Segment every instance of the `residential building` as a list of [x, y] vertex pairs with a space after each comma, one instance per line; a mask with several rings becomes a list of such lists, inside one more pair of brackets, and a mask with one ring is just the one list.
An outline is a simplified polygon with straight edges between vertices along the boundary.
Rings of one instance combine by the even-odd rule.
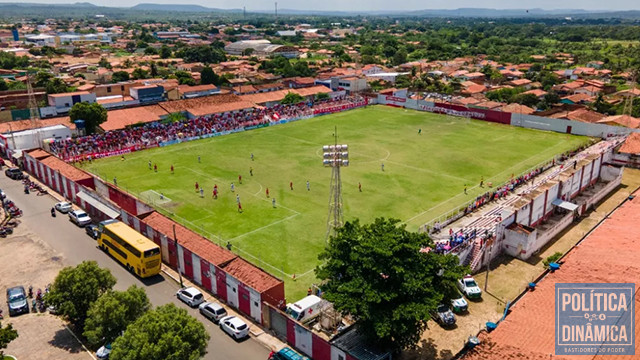
[[145, 85], [143, 86], [132, 87], [130, 90], [130, 95], [133, 99], [138, 100], [142, 103], [155, 102], [164, 100], [164, 87], [160, 85]]
[[55, 107], [57, 112], [65, 112], [69, 110], [73, 105], [80, 102], [95, 103], [96, 101], [96, 94], [85, 91], [79, 91], [75, 92], [55, 94], [48, 94], [48, 104], [53, 107]]
[[201, 85], [197, 86], [181, 85], [177, 88], [180, 94], [180, 98], [191, 98], [212, 95], [219, 93], [220, 89], [214, 85], [210, 84], [211, 85]]

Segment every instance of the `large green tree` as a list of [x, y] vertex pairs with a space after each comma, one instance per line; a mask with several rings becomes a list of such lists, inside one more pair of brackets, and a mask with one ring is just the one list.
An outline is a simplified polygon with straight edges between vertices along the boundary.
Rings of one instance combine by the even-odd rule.
[[283, 104], [300, 104], [298, 103], [304, 102], [305, 98], [302, 96], [296, 93], [290, 92], [288, 92], [285, 96], [283, 100], [280, 102]]
[[75, 267], [67, 267], [62, 269], [56, 277], [51, 289], [50, 293], [46, 295], [46, 301], [57, 308], [60, 314], [66, 318], [72, 323], [80, 328], [83, 328], [87, 313], [93, 303], [103, 294], [112, 289], [116, 282], [116, 280], [108, 269], [100, 268], [95, 261], [85, 261]]
[[1, 322], [0, 324], [0, 357], [3, 357], [4, 353], [3, 353], [2, 349], [5, 349], [11, 341], [15, 340], [18, 336], [17, 330], [13, 329], [13, 328], [11, 324], [7, 325], [6, 327], [2, 327]]
[[46, 83], [45, 87], [47, 94], [55, 94], [68, 92], [71, 90], [63, 80], [59, 78], [54, 78], [52, 79]]
[[150, 309], [150, 303], [143, 288], [133, 285], [123, 292], [117, 291], [109, 291], [98, 298], [91, 306], [87, 314], [87, 318], [85, 323], [84, 334], [90, 344], [96, 346], [103, 343], [110, 343], [123, 333], [127, 326], [135, 321]]
[[76, 120], [84, 120], [87, 134], [94, 133], [98, 126], [106, 121], [108, 116], [107, 111], [100, 103], [91, 103], [81, 102], [73, 105], [73, 106], [69, 112], [70, 119], [72, 123]]
[[431, 311], [455, 293], [455, 282], [466, 273], [467, 268], [459, 265], [457, 256], [419, 252], [422, 248], [435, 246], [426, 234], [407, 231], [404, 225], [399, 225], [399, 220], [379, 218], [370, 224], [361, 225], [359, 221], [348, 222], [338, 230], [336, 237], [331, 237], [328, 246], [319, 257], [323, 264], [316, 267], [316, 275], [325, 282], [322, 286], [326, 299], [332, 302], [336, 310], [349, 315], [359, 322], [361, 331], [373, 342], [395, 349], [411, 348], [415, 346], [426, 327]]
[[125, 71], [117, 71], [112, 73], [112, 82], [115, 83], [116, 83], [129, 80], [130, 78], [130, 74]]
[[201, 72], [201, 78], [200, 82], [202, 85], [209, 84], [219, 85], [221, 83], [221, 79], [220, 78], [209, 66], [203, 68]]
[[205, 354], [209, 336], [202, 323], [188, 314], [185, 309], [179, 308], [172, 304], [166, 304], [146, 313], [128, 327], [122, 336], [118, 337], [112, 345], [113, 350], [109, 358], [113, 360], [136, 360], [159, 359], [194, 360], [199, 359]]

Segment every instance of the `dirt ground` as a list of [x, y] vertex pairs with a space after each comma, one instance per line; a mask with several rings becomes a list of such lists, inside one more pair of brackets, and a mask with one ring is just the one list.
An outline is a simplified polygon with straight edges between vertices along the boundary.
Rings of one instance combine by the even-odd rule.
[[7, 287], [22, 285], [27, 290], [29, 285], [33, 286], [35, 293], [39, 287], [44, 291], [46, 285], [52, 282], [59, 271], [63, 266], [63, 259], [59, 254], [55, 254], [49, 246], [26, 229], [24, 225], [19, 225], [9, 237], [0, 239], [0, 293], [2, 297], [0, 304], [4, 316], [3, 325], [11, 323], [18, 332], [19, 337], [8, 345], [5, 354], [15, 355], [18, 359], [41, 360], [69, 360], [92, 359], [91, 355], [84, 351], [79, 343], [65, 327], [65, 323], [58, 317], [45, 313], [32, 313], [9, 317], [5, 296]]
[[[541, 250], [539, 254], [525, 261], [506, 256], [501, 257], [493, 262], [490, 270], [487, 290], [483, 294], [483, 300], [478, 302], [469, 301], [469, 313], [461, 315], [456, 315], [457, 327], [450, 329], [444, 329], [433, 321], [429, 321], [428, 328], [423, 335], [417, 351], [406, 352], [400, 357], [404, 360], [433, 359], [446, 360], [452, 358], [464, 345], [469, 336], [474, 335], [489, 321], [495, 322], [501, 318], [507, 301], [512, 300], [524, 290], [528, 284], [543, 272], [542, 260], [556, 252], [565, 253], [611, 211], [640, 186], [640, 170], [626, 168], [624, 172], [622, 184], [601, 202], [579, 222], [572, 225]], [[485, 285], [486, 271], [473, 275], [482, 290]]]

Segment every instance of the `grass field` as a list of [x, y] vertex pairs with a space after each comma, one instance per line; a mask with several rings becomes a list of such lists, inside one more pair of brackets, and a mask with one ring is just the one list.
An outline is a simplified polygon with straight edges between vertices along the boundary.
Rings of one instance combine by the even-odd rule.
[[[322, 144], [331, 143], [334, 127], [338, 125], [339, 143], [350, 145], [350, 167], [342, 169], [345, 220], [360, 218], [364, 223], [381, 216], [402, 219], [412, 231], [434, 218], [467, 202], [483, 191], [477, 186], [481, 178], [486, 182], [498, 183], [585, 142], [588, 138], [532, 130], [395, 108], [376, 106], [292, 123], [129, 154], [124, 162], [118, 157], [103, 159], [86, 166], [88, 170], [111, 182], [116, 175], [119, 186], [134, 194], [161, 193], [172, 201], [155, 204], [158, 209], [220, 244], [232, 243], [234, 251], [285, 281], [289, 300], [300, 298], [315, 279], [312, 269], [318, 264], [317, 256], [325, 244], [331, 170], [322, 166]], [[196, 181], [205, 188], [204, 199], [194, 190]], [[267, 187], [277, 202], [275, 209], [265, 194]], [[213, 184], [218, 184], [220, 194], [217, 200], [212, 199]], [[237, 212], [236, 193], [240, 196], [244, 213]], [[158, 173], [148, 169], [148, 160], [158, 165]], [[232, 181], [235, 185], [235, 193], [229, 189]], [[463, 191], [465, 185], [469, 187], [467, 196]], [[242, 184], [238, 184], [238, 175], [242, 175]], [[358, 183], [362, 183], [362, 192], [358, 192]], [[297, 280], [291, 281], [292, 274], [296, 274]], [[171, 164], [176, 173], [170, 174]], [[292, 180], [294, 189], [288, 187]], [[305, 186], [308, 179], [310, 190]]]

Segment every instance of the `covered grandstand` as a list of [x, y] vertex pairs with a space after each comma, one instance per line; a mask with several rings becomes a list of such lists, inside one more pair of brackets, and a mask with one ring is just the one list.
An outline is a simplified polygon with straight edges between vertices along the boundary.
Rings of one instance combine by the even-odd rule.
[[270, 57], [278, 55], [288, 58], [295, 58], [299, 56], [299, 52], [296, 48], [289, 46], [273, 44], [268, 40], [246, 40], [244, 41], [238, 41], [225, 46], [225, 52], [230, 55], [250, 55], [262, 57]]

